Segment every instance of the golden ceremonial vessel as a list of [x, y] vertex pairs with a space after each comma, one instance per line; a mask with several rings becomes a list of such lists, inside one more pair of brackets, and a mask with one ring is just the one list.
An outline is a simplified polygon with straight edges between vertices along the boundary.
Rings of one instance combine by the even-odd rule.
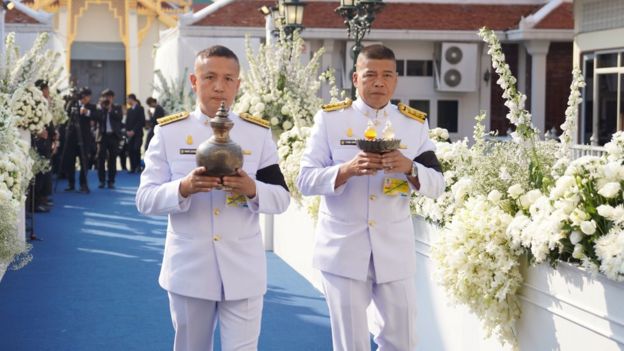
[[364, 133], [364, 139], [357, 139], [357, 144], [360, 149], [365, 152], [376, 153], [383, 153], [392, 151], [398, 149], [400, 146], [400, 139], [395, 138], [391, 123], [388, 121], [382, 133], [382, 138], [378, 138], [374, 123], [370, 121]]
[[213, 136], [199, 145], [196, 152], [196, 161], [198, 166], [203, 166], [206, 170], [205, 174], [210, 176], [219, 177], [237, 175], [236, 170], [243, 167], [243, 153], [241, 147], [236, 143], [230, 139], [229, 132], [233, 128], [234, 124], [232, 120], [228, 118], [228, 112], [225, 107], [225, 103], [222, 102], [215, 117], [211, 119], [210, 125], [213, 130]]

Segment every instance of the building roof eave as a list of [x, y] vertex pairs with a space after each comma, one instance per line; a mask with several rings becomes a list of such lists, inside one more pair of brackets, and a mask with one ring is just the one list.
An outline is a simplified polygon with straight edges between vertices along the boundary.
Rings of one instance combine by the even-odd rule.
[[[365, 37], [367, 41], [397, 40], [442, 41], [480, 42], [481, 40], [478, 35], [477, 31], [469, 30], [413, 30], [377, 29]], [[255, 27], [190, 26], [190, 27], [180, 27], [180, 35], [192, 37], [217, 36], [226, 37], [243, 37], [248, 35], [252, 37], [264, 38], [266, 34], [265, 28]], [[351, 41], [352, 39], [347, 37], [346, 28], [306, 28], [301, 34], [304, 39], [336, 39], [340, 40]], [[505, 38], [504, 32], [497, 31], [499, 38]]]
[[22, 1], [15, 0], [13, 3], [16, 9], [40, 23], [45, 24], [51, 24], [52, 22], [53, 14], [43, 11], [34, 10], [29, 7], [21, 2]]
[[568, 41], [572, 42], [574, 39], [574, 29], [515, 29], [504, 32], [506, 33], [505, 40], [508, 41], [521, 41], [536, 40], [559, 41]]
[[28, 33], [33, 33], [50, 32], [50, 33], [54, 32], [54, 27], [50, 24], [43, 24], [21, 23], [6, 23], [5, 28], [5, 32]]

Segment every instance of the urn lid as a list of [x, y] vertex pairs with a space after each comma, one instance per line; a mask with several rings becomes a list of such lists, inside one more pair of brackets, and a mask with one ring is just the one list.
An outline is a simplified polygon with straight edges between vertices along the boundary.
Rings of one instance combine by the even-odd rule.
[[225, 106], [225, 101], [222, 101], [218, 110], [215, 117], [211, 118], [210, 124], [214, 135], [217, 142], [225, 142], [229, 141], [229, 132], [232, 128], [234, 124], [232, 120], [228, 116], [228, 111]]

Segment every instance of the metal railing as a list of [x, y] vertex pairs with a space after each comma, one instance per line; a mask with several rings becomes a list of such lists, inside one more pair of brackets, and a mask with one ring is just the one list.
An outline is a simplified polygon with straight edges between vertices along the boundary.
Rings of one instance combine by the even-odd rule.
[[602, 146], [584, 145], [573, 145], [571, 147], [572, 155], [572, 159], [576, 159], [585, 156], [597, 156], [599, 157], [606, 153], [606, 149]]

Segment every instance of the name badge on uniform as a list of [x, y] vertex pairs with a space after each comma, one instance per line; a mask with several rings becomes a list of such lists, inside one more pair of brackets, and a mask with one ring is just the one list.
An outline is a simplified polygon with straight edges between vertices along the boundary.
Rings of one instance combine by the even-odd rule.
[[357, 141], [354, 139], [341, 139], [339, 144], [344, 146], [346, 145], [353, 146], [357, 145]]
[[237, 195], [228, 192], [226, 195], [226, 205], [230, 207], [248, 207], [247, 202], [246, 196], [244, 195]]
[[181, 155], [195, 155], [196, 153], [196, 149], [180, 149], [179, 151]]
[[407, 180], [394, 178], [385, 178], [383, 185], [383, 194], [390, 196], [398, 196], [396, 195], [405, 196], [409, 196], [409, 186]]

